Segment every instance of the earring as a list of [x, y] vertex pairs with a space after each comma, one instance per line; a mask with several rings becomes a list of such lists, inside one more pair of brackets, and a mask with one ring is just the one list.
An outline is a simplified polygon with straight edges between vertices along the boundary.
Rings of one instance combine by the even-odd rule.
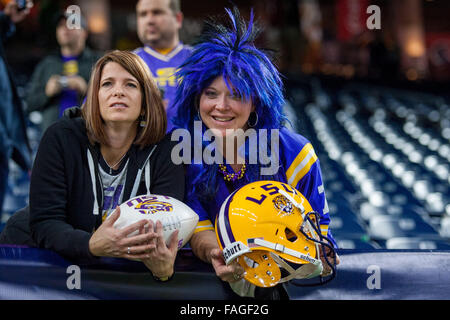
[[[255, 111], [253, 111], [250, 115], [248, 120], [247, 123], [249, 127], [255, 127], [257, 124], [259, 120], [259, 117], [257, 112]], [[255, 114], [256, 119], [252, 125], [250, 122], [250, 117], [253, 115], [251, 114]]]
[[200, 121], [202, 121], [202, 120], [199, 109], [198, 107], [197, 111], [197, 115]]
[[143, 114], [142, 116], [141, 114], [139, 123], [140, 127], [145, 127], [147, 124], [147, 122], [146, 122]]

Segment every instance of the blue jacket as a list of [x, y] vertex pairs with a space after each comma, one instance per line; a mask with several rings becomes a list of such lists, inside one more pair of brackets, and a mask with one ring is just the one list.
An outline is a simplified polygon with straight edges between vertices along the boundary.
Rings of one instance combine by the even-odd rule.
[[26, 131], [26, 125], [22, 102], [18, 94], [10, 71], [7, 64], [5, 52], [4, 43], [9, 36], [11, 36], [15, 29], [14, 25], [4, 13], [0, 11], [0, 104], [0, 151], [6, 159], [12, 158], [22, 169], [27, 170], [31, 168], [31, 153], [28, 139]]

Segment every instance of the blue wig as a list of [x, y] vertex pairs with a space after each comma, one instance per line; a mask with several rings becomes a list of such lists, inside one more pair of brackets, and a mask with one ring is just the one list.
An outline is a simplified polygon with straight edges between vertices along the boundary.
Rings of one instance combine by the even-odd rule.
[[182, 65], [177, 74], [179, 81], [174, 107], [179, 111], [174, 122], [175, 126], [183, 128], [190, 129], [197, 114], [198, 102], [196, 98], [200, 96], [203, 90], [218, 76], [222, 76], [229, 88], [236, 92], [247, 102], [250, 98], [255, 107], [259, 120], [254, 129], [272, 129], [279, 128], [286, 119], [282, 113], [282, 107], [284, 103], [283, 84], [278, 71], [265, 52], [261, 49], [256, 48], [254, 42], [260, 30], [254, 23], [254, 16], [252, 10], [248, 27], [240, 15], [236, 8], [232, 11], [225, 9], [230, 19], [230, 25], [219, 24], [212, 20], [206, 21], [204, 30], [194, 46], [192, 54]]
[[[238, 9], [234, 7], [233, 11], [225, 9], [229, 19], [229, 24], [219, 23], [212, 19], [205, 22], [205, 27], [197, 42], [193, 46], [193, 50], [190, 56], [180, 67], [177, 76], [179, 82], [174, 107], [177, 111], [177, 115], [173, 122], [175, 127], [187, 129], [193, 134], [194, 128], [194, 121], [199, 121], [198, 115], [199, 99], [202, 92], [215, 78], [222, 76], [231, 92], [235, 92], [246, 101], [251, 100], [258, 117], [257, 123], [252, 129], [280, 129], [286, 120], [282, 112], [282, 108], [284, 104], [283, 85], [279, 72], [270, 59], [267, 52], [256, 47], [254, 42], [260, 31], [254, 22], [253, 9], [251, 13], [248, 25], [240, 16]], [[217, 189], [217, 178], [221, 178], [217, 173], [217, 164], [209, 165], [202, 164], [198, 175], [191, 178], [189, 189], [199, 195], [213, 196]], [[247, 165], [247, 180], [252, 181], [261, 180], [259, 165]], [[203, 124], [203, 131], [207, 129]]]

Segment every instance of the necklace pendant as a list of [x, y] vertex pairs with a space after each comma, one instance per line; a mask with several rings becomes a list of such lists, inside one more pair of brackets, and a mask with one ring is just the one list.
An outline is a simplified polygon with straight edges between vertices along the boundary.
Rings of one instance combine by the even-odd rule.
[[125, 157], [127, 155], [127, 151], [119, 160], [119, 161], [112, 166], [108, 163], [104, 157], [103, 158], [104, 162], [106, 163], [109, 168], [109, 174], [112, 175], [113, 168], [119, 165]]

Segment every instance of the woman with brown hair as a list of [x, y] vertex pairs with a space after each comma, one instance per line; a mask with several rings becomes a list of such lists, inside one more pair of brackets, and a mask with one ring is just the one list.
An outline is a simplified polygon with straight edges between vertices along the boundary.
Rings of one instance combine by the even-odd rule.
[[[156, 278], [167, 279], [172, 275], [177, 249], [177, 233], [173, 234], [169, 246], [163, 245], [161, 223], [154, 226], [145, 219], [119, 231], [112, 226], [120, 214], [119, 205], [128, 199], [141, 194], [161, 194], [183, 200], [184, 190], [184, 173], [182, 165], [176, 165], [170, 160], [172, 144], [169, 136], [165, 134], [167, 121], [160, 93], [146, 66], [138, 56], [130, 52], [116, 50], [108, 53], [98, 60], [92, 72], [85, 103], [81, 109], [72, 110], [71, 114], [49, 127], [42, 138], [33, 167], [30, 186], [29, 219], [32, 239], [37, 246], [52, 250], [70, 259], [83, 260], [101, 256], [117, 257], [142, 260]], [[140, 234], [133, 236], [127, 236], [136, 231]]]

